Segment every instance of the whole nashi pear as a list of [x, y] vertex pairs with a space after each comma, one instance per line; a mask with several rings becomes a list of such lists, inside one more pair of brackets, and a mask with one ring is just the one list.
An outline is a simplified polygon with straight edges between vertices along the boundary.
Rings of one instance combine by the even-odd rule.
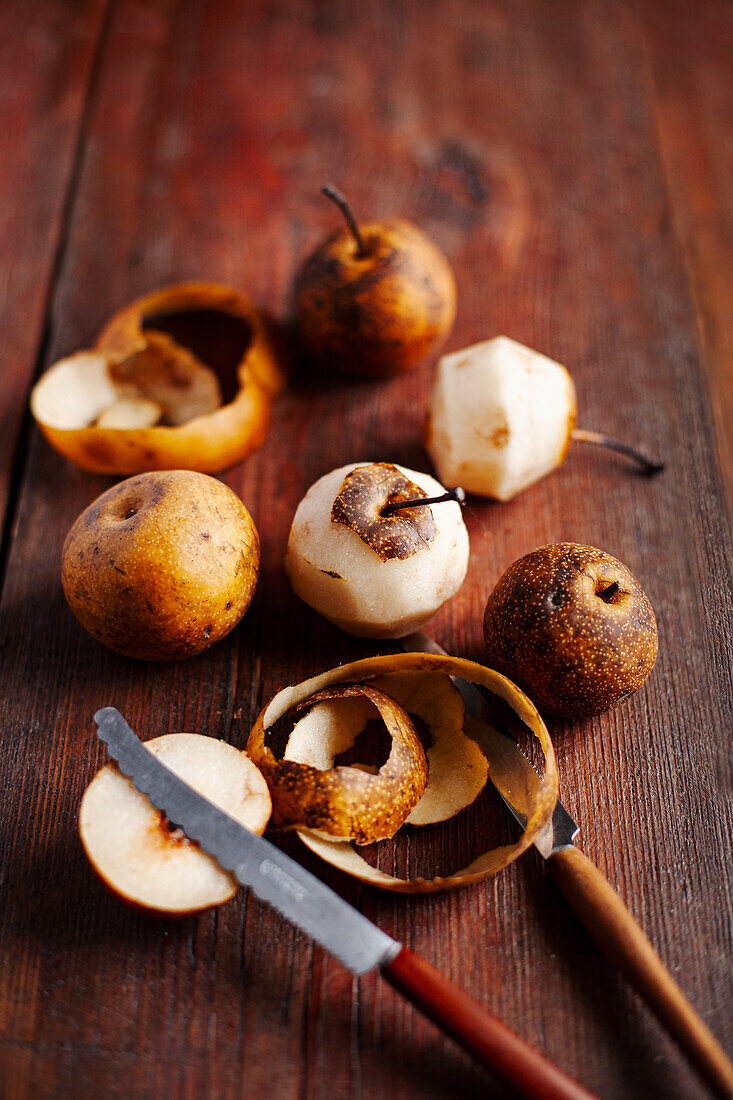
[[544, 545], [521, 558], [507, 569], [488, 598], [484, 618], [484, 637], [489, 653], [488, 664], [520, 685], [542, 712], [573, 718], [596, 715], [612, 708], [643, 685], [655, 664], [658, 647], [657, 624], [651, 604], [637, 579], [623, 563], [598, 548], [572, 543]]
[[70, 530], [63, 547], [62, 582], [69, 605], [82, 626], [101, 643], [126, 656], [149, 660], [175, 660], [198, 654], [220, 640], [238, 624], [252, 600], [259, 572], [260, 551], [257, 531], [246, 507], [233, 491], [215, 478], [186, 469], [137, 474], [106, 491], [81, 514]]

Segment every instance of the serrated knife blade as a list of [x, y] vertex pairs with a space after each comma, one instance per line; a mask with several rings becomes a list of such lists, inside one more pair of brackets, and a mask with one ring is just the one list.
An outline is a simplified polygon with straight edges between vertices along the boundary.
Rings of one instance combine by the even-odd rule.
[[162, 812], [226, 870], [341, 961], [358, 976], [378, 967], [383, 976], [450, 1036], [527, 1100], [598, 1100], [430, 965], [385, 933], [302, 866], [264, 838], [249, 831], [183, 781], [148, 751], [117, 709], [105, 706], [94, 715], [99, 735], [123, 774]]
[[399, 952], [401, 946], [307, 870], [268, 841], [245, 828], [194, 790], [149, 752], [116, 708], [106, 707], [94, 714], [99, 734], [119, 768], [152, 803], [244, 886], [250, 887], [260, 899], [267, 902], [333, 954], [349, 969], [359, 975], [382, 965]]

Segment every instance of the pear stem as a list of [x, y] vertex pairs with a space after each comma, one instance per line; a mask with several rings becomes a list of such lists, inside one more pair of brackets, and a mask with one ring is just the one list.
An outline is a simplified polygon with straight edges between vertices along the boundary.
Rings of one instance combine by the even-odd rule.
[[356, 258], [364, 258], [367, 254], [365, 243], [350, 207], [345, 197], [338, 189], [331, 185], [326, 185], [321, 188], [322, 194], [332, 200], [340, 209], [357, 246]]
[[461, 505], [465, 504], [466, 496], [465, 491], [460, 487], [456, 487], [439, 496], [421, 498], [388, 503], [381, 509], [381, 517], [388, 517], [398, 510], [410, 507], [417, 507], [430, 505], [450, 501], [454, 501]]
[[602, 433], [580, 429], [574, 429], [571, 434], [571, 438], [575, 441], [583, 442], [601, 446], [611, 449], [623, 454], [636, 462], [643, 472], [649, 476], [660, 472], [664, 469], [665, 463], [651, 460], [630, 446]]

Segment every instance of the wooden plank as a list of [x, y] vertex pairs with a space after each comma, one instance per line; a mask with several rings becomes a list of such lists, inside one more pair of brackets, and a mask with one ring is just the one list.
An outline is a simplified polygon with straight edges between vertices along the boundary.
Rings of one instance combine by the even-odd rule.
[[5, 211], [3, 253], [0, 263], [0, 359], [3, 365], [3, 400], [0, 409], [0, 527], [2, 531], [14, 478], [14, 469], [30, 386], [47, 335], [46, 314], [56, 272], [64, 248], [65, 226], [83, 120], [105, 8], [104, 0], [85, 0], [72, 6], [52, 2], [30, 5], [10, 0], [0, 8], [0, 67], [4, 81], [4, 94], [0, 102], [0, 203]]
[[[659, 665], [646, 688], [612, 714], [584, 723], [553, 722], [565, 800], [583, 826], [582, 844], [617, 885], [691, 998], [729, 1047], [731, 978], [730, 636], [730, 530], [713, 457], [713, 421], [700, 364], [685, 261], [672, 225], [638, 20], [621, 5], [472, 3], [368, 5], [138, 3], [121, 0], [111, 18], [54, 306], [48, 361], [89, 341], [110, 312], [134, 294], [171, 280], [202, 275], [234, 283], [282, 315], [294, 266], [335, 220], [317, 193], [325, 176], [345, 187], [361, 215], [412, 217], [443, 245], [457, 270], [461, 309], [451, 348], [504, 332], [566, 362], [578, 380], [583, 424], [641, 441], [670, 460], [669, 473], [643, 482], [619, 461], [580, 451], [557, 473], [507, 506], [471, 500], [467, 512], [473, 556], [465, 588], [431, 623], [431, 632], [450, 650], [482, 659], [480, 620], [487, 592], [509, 562], [536, 545], [565, 538], [602, 546], [626, 561], [646, 585], [660, 619]], [[100, 702], [118, 704], [143, 736], [191, 728], [243, 744], [260, 702], [285, 683], [375, 649], [328, 626], [293, 597], [283, 573], [283, 549], [295, 505], [311, 481], [337, 464], [372, 457], [427, 467], [419, 439], [431, 374], [428, 368], [379, 386], [301, 376], [282, 399], [263, 451], [226, 477], [251, 509], [263, 539], [260, 593], [242, 626], [212, 652], [177, 666], [143, 665], [108, 654], [83, 634], [66, 609], [58, 582], [58, 555], [69, 523], [109, 482], [71, 469], [33, 432], [0, 617], [4, 678], [0, 713], [6, 748], [0, 784], [3, 849], [13, 878], [0, 895], [0, 1080], [18, 1096], [471, 1096], [503, 1093], [372, 974], [359, 982], [253, 899], [244, 897], [196, 921], [166, 922], [128, 911], [101, 890], [83, 859], [75, 831], [81, 792], [101, 759], [90, 717]], [[285, 838], [282, 843], [386, 929], [418, 951], [605, 1098], [705, 1095], [670, 1043], [584, 936], [533, 854], [495, 880], [455, 894], [410, 899], [384, 896], [341, 879]], [[489, 802], [483, 825], [469, 814], [443, 831], [402, 842], [384, 858], [415, 868], [429, 856], [461, 858], [487, 826], [510, 833]]]
[[655, 120], [675, 228], [682, 244], [698, 322], [702, 361], [709, 376], [721, 462], [729, 497], [733, 501], [733, 380], [730, 318], [733, 314], [733, 149], [730, 87], [731, 79], [730, 55], [733, 42], [733, 14], [728, 4], [709, 1], [695, 6], [677, 2], [665, 4], [642, 3], [641, 16], [652, 82]]

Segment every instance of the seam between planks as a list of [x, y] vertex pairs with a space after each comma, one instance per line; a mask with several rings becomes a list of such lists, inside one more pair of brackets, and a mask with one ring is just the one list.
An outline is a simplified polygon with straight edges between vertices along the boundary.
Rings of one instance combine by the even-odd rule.
[[[87, 144], [89, 124], [101, 70], [101, 62], [111, 23], [111, 15], [115, 0], [105, 0], [104, 7], [89, 67], [83, 105], [79, 118], [66, 190], [58, 222], [58, 233], [50, 269], [37, 352], [29, 379], [28, 394], [43, 368], [51, 342], [53, 309], [68, 247], [70, 231]], [[0, 602], [4, 591], [9, 556], [13, 538], [28, 455], [32, 420], [26, 396], [26, 405], [15, 449], [11, 459], [6, 511], [0, 537]]]

